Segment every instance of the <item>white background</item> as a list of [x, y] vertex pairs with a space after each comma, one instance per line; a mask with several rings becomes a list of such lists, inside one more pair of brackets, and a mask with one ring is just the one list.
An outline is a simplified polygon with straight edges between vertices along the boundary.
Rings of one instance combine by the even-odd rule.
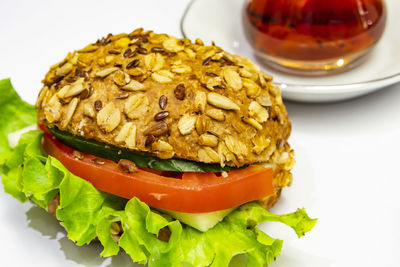
[[[293, 131], [290, 141], [296, 152], [296, 164], [294, 170], [294, 181], [291, 187], [284, 190], [281, 200], [273, 210], [276, 214], [294, 211], [297, 207], [305, 207], [310, 215], [319, 219], [315, 229], [304, 238], [298, 240], [294, 233], [286, 228], [275, 224], [262, 225], [262, 229], [274, 236], [285, 239], [282, 255], [271, 265], [275, 267], [298, 266], [400, 266], [400, 169], [400, 85], [395, 85], [376, 93], [357, 99], [339, 103], [315, 105], [296, 103], [286, 103], [293, 126]], [[0, 0], [0, 78], [11, 77], [13, 84], [24, 100], [33, 103], [41, 86], [40, 82], [51, 65], [63, 59], [67, 52], [80, 48], [108, 33], [129, 32], [138, 27], [180, 36], [179, 21], [189, 0], [147, 1], [82, 1]], [[65, 237], [65, 233], [55, 220], [43, 210], [28, 203], [22, 204], [5, 193], [1, 187], [0, 192], [0, 266], [132, 266], [129, 257], [122, 253], [116, 257], [105, 259], [100, 258], [101, 247], [97, 245], [77, 247]]]

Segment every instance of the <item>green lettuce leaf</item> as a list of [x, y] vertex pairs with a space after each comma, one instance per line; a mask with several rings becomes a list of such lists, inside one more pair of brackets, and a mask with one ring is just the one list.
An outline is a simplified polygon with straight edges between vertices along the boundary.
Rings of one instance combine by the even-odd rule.
[[[147, 258], [149, 266], [181, 266], [183, 261], [194, 266], [228, 266], [233, 256], [244, 253], [247, 257], [247, 266], [264, 266], [276, 258], [281, 251], [282, 241], [271, 237], [258, 229], [256, 225], [268, 220], [285, 222], [297, 232], [312, 228], [317, 220], [310, 219], [302, 209], [286, 215], [275, 215], [270, 213], [257, 203], [250, 203], [242, 206], [227, 217], [213, 228], [204, 233], [182, 224], [175, 220], [171, 221], [155, 213], [145, 204], [136, 199], [132, 199], [127, 203], [125, 214], [122, 218], [122, 226], [127, 229], [121, 238], [120, 245], [126, 252], [138, 261], [143, 261], [146, 254], [150, 254]], [[159, 230], [167, 226], [172, 234], [168, 244], [156, 238]], [[138, 240], [131, 245], [130, 240]]]
[[[68, 232], [68, 237], [79, 245], [87, 244], [97, 237], [105, 248], [100, 256], [110, 256], [118, 254], [120, 248], [124, 249], [135, 262], [146, 263], [150, 266], [181, 266], [186, 263], [196, 266], [227, 266], [234, 255], [245, 254], [247, 258], [247, 266], [264, 266], [278, 256], [282, 247], [282, 241], [271, 237], [258, 229], [257, 225], [265, 221], [276, 221], [284, 223], [293, 228], [299, 236], [310, 230], [314, 225], [316, 221], [309, 218], [303, 209], [287, 215], [276, 215], [270, 213], [257, 203], [249, 203], [240, 207], [229, 215], [221, 222], [207, 232], [201, 232], [174, 220], [169, 216], [158, 213], [136, 198], [126, 200], [97, 190], [88, 182], [72, 174], [56, 159], [49, 156], [45, 161], [40, 153], [32, 153], [34, 149], [30, 149], [25, 140], [32, 139], [30, 143], [40, 149], [40, 143], [36, 141], [43, 135], [40, 131], [34, 131], [24, 134], [12, 154], [22, 151], [24, 160], [21, 165], [14, 168], [10, 168], [16, 164], [13, 160], [9, 159], [8, 172], [3, 173], [3, 180], [8, 180], [11, 172], [22, 169], [18, 187], [19, 192], [39, 205], [46, 209], [49, 200], [56, 194], [60, 194], [60, 205], [57, 211], [57, 217]], [[118, 243], [112, 238], [111, 229], [113, 224], [121, 221], [123, 233]], [[168, 228], [171, 234], [168, 243], [157, 238], [161, 230]], [[22, 158], [19, 154], [16, 158]]]
[[[4, 105], [19, 105], [27, 107], [21, 114], [21, 109], [0, 106], [0, 111], [4, 117], [13, 117], [13, 122], [8, 122], [18, 126], [11, 127], [5, 122], [0, 123], [0, 168], [5, 191], [21, 201], [31, 200], [47, 210], [50, 198], [60, 194], [60, 205], [56, 211], [57, 218], [68, 233], [68, 237], [79, 246], [90, 243], [97, 237], [105, 249], [100, 255], [105, 257], [118, 254], [120, 247], [130, 255], [133, 261], [154, 266], [182, 266], [187, 264], [195, 266], [213, 266], [220, 267], [227, 266], [234, 255], [243, 254], [247, 257], [247, 266], [266, 266], [280, 254], [282, 242], [257, 229], [257, 225], [266, 221], [276, 221], [286, 224], [293, 229], [298, 236], [302, 236], [315, 225], [316, 220], [309, 218], [302, 208], [291, 214], [281, 215], [272, 214], [257, 203], [249, 203], [240, 207], [207, 232], [201, 232], [183, 224], [167, 215], [157, 212], [136, 198], [127, 200], [98, 190], [86, 181], [72, 174], [56, 159], [50, 156], [46, 157], [41, 150], [40, 140], [43, 133], [39, 131], [33, 131], [23, 134], [17, 146], [13, 150], [8, 146], [7, 135], [10, 131], [17, 130], [33, 122], [29, 119], [35, 118], [35, 111], [26, 104], [22, 105], [20, 100], [12, 89], [0, 87], [0, 95], [12, 100]], [[115, 234], [115, 228], [121, 225], [123, 233], [120, 237]], [[166, 232], [170, 234], [168, 240], [160, 237]], [[0, 85], [5, 83], [1, 80]]]
[[108, 215], [100, 216], [102, 218], [98, 222], [96, 229], [96, 233], [99, 239], [103, 245], [104, 249], [100, 255], [102, 257], [108, 257], [116, 255], [119, 253], [120, 248], [117, 242], [109, 232], [110, 229], [116, 228], [115, 225], [118, 226], [118, 232], [120, 231], [119, 224], [118, 224], [121, 220], [121, 216], [124, 211], [114, 211], [110, 210], [107, 214]]
[[[23, 128], [36, 122], [36, 111], [32, 106], [21, 100], [21, 99], [13, 88], [9, 79], [0, 80], [0, 162], [0, 172], [3, 173], [7, 170], [7, 174], [3, 174], [3, 178], [2, 181], [5, 191], [14, 197], [23, 202], [27, 200], [26, 196], [20, 190], [23, 169], [20, 166], [23, 162], [22, 154], [26, 147], [21, 147], [16, 151], [12, 152], [8, 143], [8, 134], [17, 130]], [[25, 146], [29, 144], [26, 142]], [[11, 152], [14, 154], [10, 156]]]
[[0, 148], [0, 166], [3, 164], [5, 159], [10, 151], [8, 143], [7, 135], [12, 132], [25, 127], [32, 124], [36, 123], [36, 111], [33, 106], [21, 100], [17, 93], [13, 88], [9, 79], [0, 80]]

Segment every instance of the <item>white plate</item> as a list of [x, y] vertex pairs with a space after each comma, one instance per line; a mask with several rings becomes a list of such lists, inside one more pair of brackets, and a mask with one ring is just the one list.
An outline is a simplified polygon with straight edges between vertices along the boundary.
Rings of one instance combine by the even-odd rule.
[[[309, 77], [295, 76], [276, 71], [265, 66], [261, 66], [265, 72], [272, 75], [276, 84], [280, 85], [285, 99], [306, 102], [327, 102], [343, 100], [363, 95], [383, 88], [400, 81], [400, 32], [399, 28], [400, 22], [400, 0], [387, 0], [388, 19], [385, 31], [382, 38], [378, 44], [361, 65], [343, 73], [320, 77]], [[252, 48], [246, 40], [241, 23], [244, 0], [193, 0], [187, 9], [181, 24], [181, 29], [184, 36], [191, 39], [200, 38], [206, 43], [213, 41], [226, 50], [234, 54], [238, 54], [260, 63], [253, 54]]]

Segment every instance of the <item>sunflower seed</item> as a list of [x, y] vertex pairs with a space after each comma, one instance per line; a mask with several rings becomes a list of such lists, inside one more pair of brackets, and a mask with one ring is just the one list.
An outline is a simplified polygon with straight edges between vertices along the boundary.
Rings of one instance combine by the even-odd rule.
[[196, 95], [194, 101], [195, 106], [199, 111], [204, 112], [207, 102], [207, 97], [205, 92], [199, 91]]
[[222, 95], [215, 93], [211, 92], [213, 93], [208, 93], [207, 98], [208, 103], [216, 107], [221, 108], [227, 110], [240, 110], [240, 107], [230, 99]]
[[81, 160], [84, 158], [81, 152], [80, 152], [76, 150], [73, 151], [73, 156], [78, 159]]
[[66, 98], [74, 96], [79, 94], [86, 88], [83, 86], [84, 78], [79, 78], [77, 81], [72, 84], [71, 85], [68, 91], [65, 95], [64, 98]]
[[68, 62], [69, 63], [65, 63], [63, 66], [56, 70], [55, 75], [58, 76], [65, 76], [69, 74], [72, 70], [73, 69], [73, 65], [72, 64]]
[[53, 96], [48, 102], [45, 108], [44, 109], [45, 116], [47, 121], [50, 123], [56, 122], [60, 120], [61, 118], [61, 109], [62, 107], [60, 102], [56, 95], [53, 95]]
[[134, 91], [140, 91], [145, 90], [145, 86], [141, 83], [135, 80], [131, 80], [130, 83], [129, 83], [122, 87], [123, 90]]
[[135, 162], [133, 162], [129, 160], [124, 159], [120, 159], [118, 163], [118, 167], [122, 172], [129, 173], [137, 172], [138, 170], [138, 169], [134, 163]]
[[91, 118], [94, 118], [96, 115], [92, 104], [88, 103], [83, 106], [83, 113], [86, 117], [87, 116]]
[[173, 147], [167, 142], [160, 140], [158, 140], [152, 144], [152, 149], [155, 150], [162, 152], [166, 152], [173, 151]]
[[215, 136], [210, 134], [204, 133], [206, 134], [202, 134], [199, 138], [199, 141], [198, 141], [200, 145], [208, 146], [213, 147], [217, 146], [218, 142], [218, 138]]
[[104, 165], [105, 163], [106, 162], [102, 159], [98, 158], [95, 158], [90, 160], [96, 164], [100, 165]]
[[67, 94], [71, 87], [71, 85], [66, 85], [62, 87], [56, 94], [57, 97], [61, 99], [66, 98], [65, 95]]
[[127, 69], [126, 73], [127, 72], [130, 75], [136, 77], [141, 76], [145, 76], [146, 72], [144, 69], [137, 67], [135, 68]]
[[249, 124], [258, 130], [262, 130], [263, 128], [263, 127], [259, 122], [252, 118], [243, 118], [243, 121]]
[[208, 118], [204, 116], [198, 116], [196, 122], [195, 126], [197, 134], [200, 135], [206, 132], [208, 125]]
[[44, 86], [40, 91], [36, 102], [35, 107], [36, 108], [38, 109], [42, 104], [44, 99], [45, 99], [49, 92], [49, 88], [48, 86]]
[[122, 227], [120, 222], [112, 222], [110, 229], [111, 234], [114, 235], [119, 235], [122, 231]]
[[94, 74], [98, 77], [104, 78], [105, 77], [114, 72], [118, 70], [120, 68], [115, 67], [111, 67], [109, 68], [103, 69], [99, 71], [98, 71]]
[[73, 98], [71, 102], [69, 103], [67, 108], [66, 113], [61, 124], [61, 128], [66, 128], [72, 118], [73, 115], [79, 102], [79, 99], [77, 98]]
[[123, 86], [127, 84], [127, 79], [129, 83], [129, 75], [120, 70], [119, 70], [113, 74], [113, 80], [115, 84], [119, 86]]
[[212, 109], [207, 109], [205, 112], [205, 114], [212, 118], [218, 121], [223, 121], [225, 120], [225, 116], [224, 112], [220, 109], [210, 108]]

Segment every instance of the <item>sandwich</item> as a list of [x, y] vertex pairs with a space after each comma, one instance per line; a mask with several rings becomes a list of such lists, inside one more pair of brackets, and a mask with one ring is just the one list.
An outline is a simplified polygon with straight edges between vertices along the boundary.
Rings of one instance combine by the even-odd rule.
[[228, 53], [216, 45], [206, 46], [199, 38], [194, 42], [137, 28], [130, 34], [108, 35], [81, 49], [68, 54], [64, 60], [51, 67], [45, 78], [34, 107], [22, 101], [7, 80], [0, 81], [0, 133], [0, 170], [5, 191], [21, 201], [32, 201], [52, 214], [66, 230], [69, 238], [79, 246], [99, 240], [104, 248], [101, 257], [117, 255], [121, 248], [136, 262], [156, 266], [179, 266], [186, 264], [197, 266], [227, 266], [234, 255], [245, 254], [248, 266], [265, 266], [279, 255], [283, 242], [259, 230], [257, 225], [266, 221], [279, 221], [293, 228], [299, 238], [312, 229], [317, 220], [309, 218], [304, 209], [283, 215], [275, 215], [268, 211], [279, 199], [282, 189], [291, 183], [294, 152], [287, 141], [292, 128], [278, 87], [273, 84], [271, 77], [261, 72], [250, 60]]

